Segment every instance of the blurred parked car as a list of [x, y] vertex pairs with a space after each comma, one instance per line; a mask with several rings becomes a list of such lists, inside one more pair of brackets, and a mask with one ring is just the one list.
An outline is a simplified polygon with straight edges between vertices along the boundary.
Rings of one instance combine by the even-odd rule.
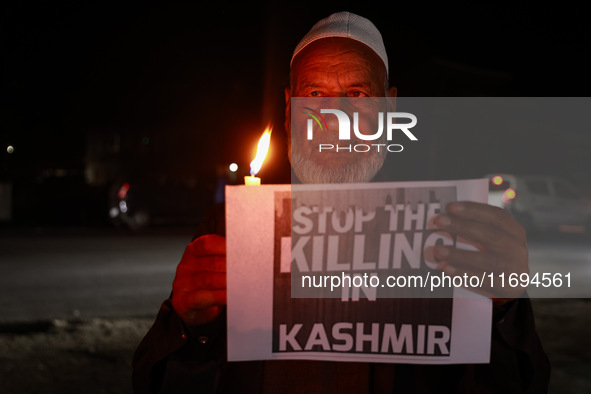
[[583, 195], [579, 189], [565, 179], [549, 176], [526, 176], [507, 174], [493, 174], [485, 176], [489, 179], [489, 204], [506, 209], [528, 230], [555, 230], [571, 232], [591, 231], [591, 200]]
[[165, 180], [158, 182], [147, 180], [136, 180], [127, 182], [119, 182], [114, 185], [110, 193], [109, 217], [114, 225], [128, 227], [133, 230], [138, 230], [154, 224], [187, 224], [198, 225], [202, 220], [205, 213], [213, 203], [213, 186], [206, 182], [188, 184], [181, 182], [172, 183]]

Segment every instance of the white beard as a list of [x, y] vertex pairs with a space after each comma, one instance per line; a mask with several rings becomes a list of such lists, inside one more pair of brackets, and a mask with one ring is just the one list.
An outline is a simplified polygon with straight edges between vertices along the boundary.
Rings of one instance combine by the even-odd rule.
[[359, 160], [352, 163], [336, 167], [329, 167], [320, 165], [310, 160], [305, 160], [294, 147], [291, 143], [289, 148], [291, 152], [290, 156], [291, 164], [296, 175], [302, 183], [311, 184], [340, 183], [352, 183], [367, 182], [373, 179], [384, 163], [386, 155], [385, 148], [378, 152], [374, 152], [367, 154], [367, 158], [363, 160]]

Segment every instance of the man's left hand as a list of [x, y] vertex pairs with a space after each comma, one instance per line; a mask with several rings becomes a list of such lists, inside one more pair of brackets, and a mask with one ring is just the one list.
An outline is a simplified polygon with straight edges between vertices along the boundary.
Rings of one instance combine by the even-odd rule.
[[[440, 268], [447, 274], [451, 276], [469, 274], [482, 278], [482, 274], [486, 273], [485, 283], [482, 289], [486, 291], [498, 304], [521, 296], [525, 290], [524, 286], [512, 287], [508, 286], [508, 278], [510, 274], [529, 273], [528, 258], [528, 250], [526, 242], [526, 233], [524, 229], [506, 210], [486, 204], [465, 201], [450, 203], [447, 207], [447, 213], [440, 215], [435, 219], [435, 223], [438, 228], [469, 241], [477, 246], [478, 250], [474, 251], [439, 245], [434, 248], [435, 256], [442, 261]], [[500, 287], [499, 273], [505, 273], [505, 287]], [[490, 288], [490, 280], [488, 276], [493, 273], [494, 287]]]

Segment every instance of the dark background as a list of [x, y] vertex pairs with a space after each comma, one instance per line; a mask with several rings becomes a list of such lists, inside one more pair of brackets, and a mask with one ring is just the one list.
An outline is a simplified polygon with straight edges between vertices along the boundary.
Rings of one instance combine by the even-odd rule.
[[[260, 173], [264, 183], [290, 182], [283, 127], [283, 89], [287, 84], [292, 49], [315, 22], [333, 12], [348, 10], [371, 19], [382, 33], [389, 56], [391, 83], [398, 87], [399, 96], [588, 96], [591, 81], [588, 75], [591, 32], [585, 13], [565, 3], [550, 5], [500, 4], [438, 5], [390, 1], [387, 6], [376, 2], [220, 2], [126, 3], [42, 2], [5, 2], [2, 8], [0, 163], [0, 182], [13, 184], [13, 219], [3, 225], [95, 225], [108, 223], [108, 193], [126, 179], [138, 179], [165, 188], [186, 187], [198, 190], [207, 197], [213, 195], [217, 179], [232, 161], [239, 164], [241, 175], [246, 171], [261, 132], [268, 123], [273, 123], [272, 152]], [[564, 133], [560, 150], [553, 148], [557, 135], [513, 136], [506, 143], [537, 144], [540, 148], [506, 161], [505, 154], [515, 155], [515, 148], [492, 156], [470, 163], [454, 178], [478, 177], [491, 172], [534, 172], [566, 176], [585, 189], [591, 184], [587, 151], [591, 136]], [[408, 172], [410, 178], [447, 177], [444, 161], [435, 173]], [[10, 145], [15, 149], [11, 155], [5, 148]], [[455, 149], [468, 149], [460, 144]]]
[[[131, 354], [152, 323], [161, 301], [169, 295], [177, 263], [195, 227], [159, 229], [141, 236], [101, 228], [81, 229], [77, 226], [109, 226], [109, 195], [123, 183], [139, 180], [167, 197], [160, 200], [186, 211], [178, 201], [178, 190], [196, 192], [201, 208], [211, 203], [217, 179], [231, 161], [239, 164], [243, 176], [264, 126], [274, 124], [271, 155], [259, 173], [264, 183], [290, 182], [283, 129], [283, 88], [287, 83], [292, 49], [313, 24], [333, 12], [348, 10], [371, 19], [382, 33], [389, 55], [391, 81], [401, 96], [541, 96], [590, 96], [589, 55], [591, 36], [587, 12], [566, 2], [521, 4], [499, 2], [480, 4], [351, 1], [326, 2], [154, 2], [4, 1], [0, 7], [0, 186], [12, 185], [11, 219], [0, 223], [3, 330], [6, 322], [60, 319], [45, 336], [18, 329], [25, 342], [0, 334], [0, 352], [8, 362], [0, 362], [4, 392], [80, 392], [130, 392]], [[463, 165], [424, 157], [433, 173], [411, 170], [401, 174], [412, 179], [443, 178], [454, 168], [454, 177], [477, 177], [493, 172], [556, 174], [567, 177], [589, 192], [591, 134], [565, 132], [558, 135], [518, 135], [495, 145], [499, 155], [489, 154]], [[538, 330], [553, 366], [553, 392], [589, 392], [589, 300], [534, 300]], [[585, 278], [588, 237], [578, 244], [552, 236], [528, 243], [533, 261], [546, 267], [555, 260]], [[79, 321], [93, 317], [149, 316], [140, 323], [126, 321], [96, 321], [94, 332]], [[470, 146], [447, 144], [449, 158]], [[422, 138], [436, 153], [442, 147]]]

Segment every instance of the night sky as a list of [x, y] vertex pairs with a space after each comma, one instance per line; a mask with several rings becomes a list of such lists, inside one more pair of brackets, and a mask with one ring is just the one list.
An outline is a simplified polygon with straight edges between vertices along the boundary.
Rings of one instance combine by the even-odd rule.
[[[69, 177], [83, 179], [88, 135], [119, 135], [121, 148], [116, 161], [122, 174], [213, 174], [216, 168], [234, 161], [245, 168], [251, 159], [256, 142], [267, 123], [274, 123], [273, 155], [260, 174], [270, 182], [289, 182], [283, 126], [283, 89], [288, 82], [289, 62], [294, 46], [316, 21], [336, 11], [347, 10], [369, 18], [381, 30], [390, 58], [391, 84], [398, 87], [399, 96], [588, 96], [591, 87], [589, 54], [591, 31], [582, 11], [564, 6], [486, 5], [450, 6], [447, 2], [436, 6], [395, 2], [386, 7], [365, 2], [269, 2], [258, 5], [248, 2], [209, 2], [205, 8], [197, 2], [150, 5], [145, 3], [15, 2], [2, 6], [1, 154], [0, 180], [32, 184], [58, 169], [66, 169]], [[569, 176], [578, 183], [591, 183], [587, 170], [590, 161], [572, 162], [547, 169], [540, 155], [540, 170]], [[575, 157], [584, 157], [591, 138], [583, 134], [573, 146]], [[466, 176], [481, 176], [497, 163], [477, 163]], [[552, 143], [552, 136], [537, 136], [539, 144]], [[8, 145], [15, 146], [13, 155], [5, 152]], [[499, 169], [518, 172], [518, 168]], [[533, 160], [524, 156], [523, 163]]]

